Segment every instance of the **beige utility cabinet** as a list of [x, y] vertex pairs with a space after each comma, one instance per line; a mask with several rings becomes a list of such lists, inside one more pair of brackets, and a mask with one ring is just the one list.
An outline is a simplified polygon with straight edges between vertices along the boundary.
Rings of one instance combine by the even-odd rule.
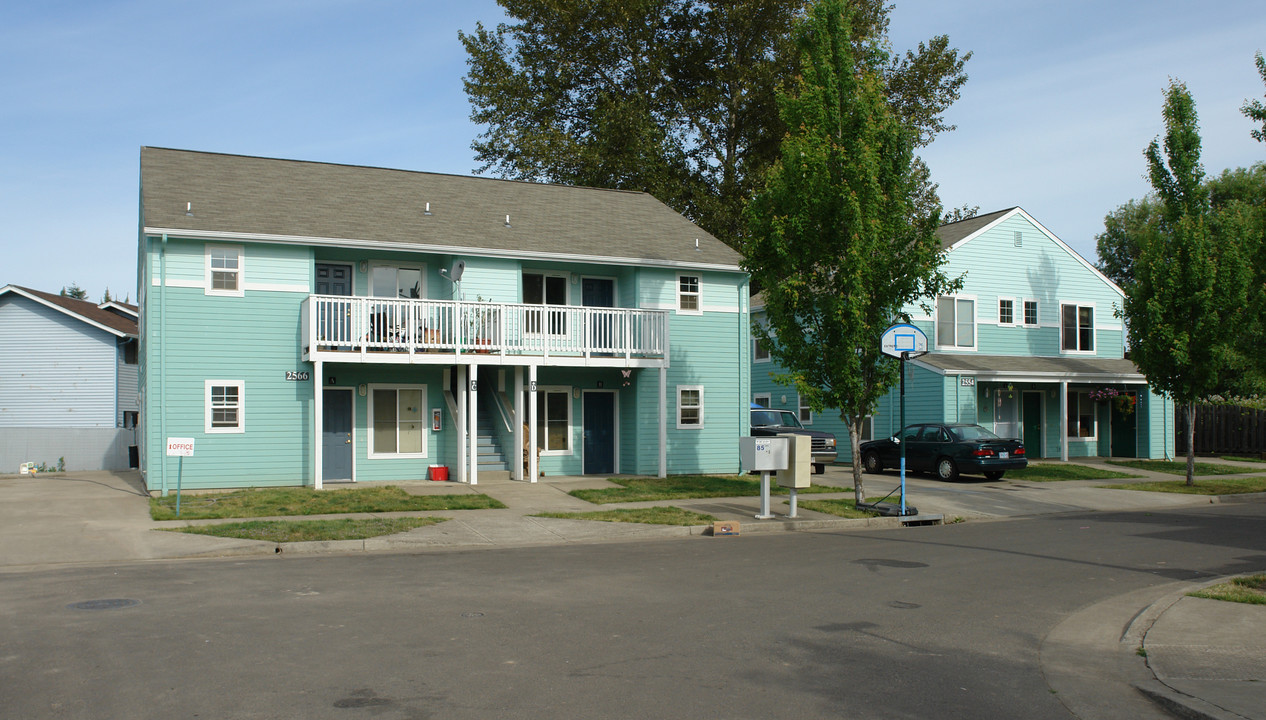
[[804, 435], [788, 434], [781, 434], [776, 439], [786, 439], [788, 448], [785, 469], [779, 469], [776, 474], [778, 485], [785, 488], [794, 489], [802, 489], [809, 488], [811, 484], [812, 465], [812, 438]]

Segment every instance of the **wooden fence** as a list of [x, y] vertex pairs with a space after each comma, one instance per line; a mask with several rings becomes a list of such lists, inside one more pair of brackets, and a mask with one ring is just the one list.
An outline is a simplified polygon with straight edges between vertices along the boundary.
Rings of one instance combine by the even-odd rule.
[[[1256, 456], [1266, 452], [1266, 411], [1246, 407], [1223, 405], [1197, 405], [1195, 409], [1194, 445], [1196, 454], [1240, 454]], [[1187, 451], [1186, 443], [1187, 411], [1186, 407], [1178, 407], [1176, 414], [1176, 450], [1179, 455], [1184, 455]]]

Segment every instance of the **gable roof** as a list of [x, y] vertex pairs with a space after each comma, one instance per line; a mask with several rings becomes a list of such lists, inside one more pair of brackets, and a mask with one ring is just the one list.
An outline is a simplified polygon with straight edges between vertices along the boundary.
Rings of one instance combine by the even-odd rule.
[[1019, 206], [941, 226], [936, 232], [944, 250], [951, 251], [982, 235], [988, 230], [1013, 216], [1020, 215], [1045, 236], [1119, 294], [1124, 297], [1124, 291], [1090, 262], [1048, 230]]
[[210, 239], [277, 242], [495, 256], [739, 270], [739, 254], [649, 194], [368, 167], [144, 147], [141, 151], [141, 205], [143, 233]]
[[136, 319], [123, 316], [90, 302], [13, 285], [8, 285], [0, 288], [0, 296], [11, 294], [22, 296], [119, 337], [138, 337], [138, 325]]
[[131, 304], [112, 300], [98, 305], [98, 308], [117, 314], [129, 316], [133, 319], [139, 318], [139, 307]]

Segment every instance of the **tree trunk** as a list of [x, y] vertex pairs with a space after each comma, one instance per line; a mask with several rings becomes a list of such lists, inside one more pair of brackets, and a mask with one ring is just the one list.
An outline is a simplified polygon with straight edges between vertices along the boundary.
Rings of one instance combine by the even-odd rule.
[[1193, 400], [1188, 402], [1187, 415], [1187, 427], [1186, 431], [1187, 441], [1187, 461], [1186, 486], [1194, 486], [1194, 460], [1195, 456], [1194, 449], [1195, 401]]
[[860, 450], [860, 429], [861, 421], [854, 422], [852, 418], [845, 418], [849, 432], [850, 443], [852, 454], [852, 466], [855, 494], [855, 505], [865, 503], [865, 497]]

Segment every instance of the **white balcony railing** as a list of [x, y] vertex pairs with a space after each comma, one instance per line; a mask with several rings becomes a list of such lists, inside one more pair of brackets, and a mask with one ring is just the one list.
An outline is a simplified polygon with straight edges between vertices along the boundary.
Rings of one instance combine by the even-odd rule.
[[310, 351], [396, 351], [548, 356], [553, 355], [635, 357], [665, 357], [668, 343], [667, 312], [660, 311], [572, 306], [424, 300], [311, 295], [302, 304], [304, 335]]

